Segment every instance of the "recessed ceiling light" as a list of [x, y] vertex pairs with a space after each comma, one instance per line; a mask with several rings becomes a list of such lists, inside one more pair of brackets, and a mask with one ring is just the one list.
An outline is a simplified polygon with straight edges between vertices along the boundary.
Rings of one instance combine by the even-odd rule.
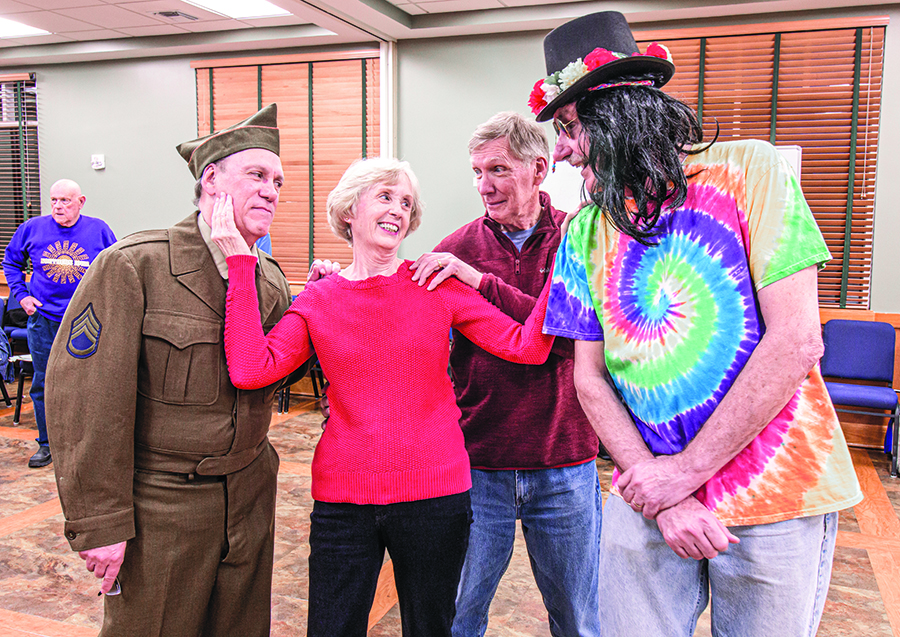
[[34, 36], [43, 35], [49, 35], [50, 32], [23, 24], [4, 18], [0, 17], [0, 38], [13, 38]]
[[191, 4], [227, 17], [238, 19], [247, 19], [280, 16], [291, 15], [291, 13], [265, 0], [185, 0]]

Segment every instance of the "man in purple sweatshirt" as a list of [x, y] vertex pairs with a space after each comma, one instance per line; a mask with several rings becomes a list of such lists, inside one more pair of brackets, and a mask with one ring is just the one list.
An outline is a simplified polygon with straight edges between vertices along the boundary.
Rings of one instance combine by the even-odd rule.
[[[50, 190], [51, 214], [31, 218], [17, 228], [4, 253], [3, 268], [9, 288], [28, 316], [27, 338], [34, 369], [30, 393], [37, 425], [39, 450], [29, 459], [29, 466], [35, 468], [49, 465], [52, 461], [47, 434], [44, 406], [44, 380], [51, 347], [64, 313], [78, 285], [90, 264], [103, 249], [115, 243], [116, 239], [108, 225], [100, 219], [80, 215], [86, 199], [77, 183], [66, 178], [53, 183]], [[24, 272], [30, 260], [33, 270], [29, 288], [26, 284]]]
[[[489, 606], [512, 555], [516, 523], [520, 518], [533, 572], [547, 609], [553, 635], [569, 637], [599, 636], [599, 549], [601, 498], [596, 465], [598, 439], [580, 406], [573, 383], [573, 342], [558, 337], [548, 361], [541, 366], [519, 365], [491, 356], [454, 330], [450, 362], [466, 445], [471, 460], [473, 523], [457, 599], [457, 613], [453, 626], [453, 637], [482, 637], [487, 627]], [[424, 283], [432, 272], [442, 269], [429, 283], [430, 288], [452, 275], [468, 283], [515, 320], [525, 321], [548, 277], [561, 238], [560, 225], [566, 215], [552, 207], [549, 196], [539, 190], [548, 170], [549, 149], [542, 127], [519, 114], [499, 113], [477, 128], [469, 144], [470, 160], [486, 213], [453, 233], [416, 262], [418, 278]]]

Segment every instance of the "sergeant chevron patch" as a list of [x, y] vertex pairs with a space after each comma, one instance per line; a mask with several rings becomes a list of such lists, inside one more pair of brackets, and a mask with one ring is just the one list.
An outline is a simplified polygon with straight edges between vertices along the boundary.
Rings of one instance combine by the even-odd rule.
[[90, 303], [72, 322], [66, 350], [75, 358], [88, 358], [97, 351], [102, 327]]

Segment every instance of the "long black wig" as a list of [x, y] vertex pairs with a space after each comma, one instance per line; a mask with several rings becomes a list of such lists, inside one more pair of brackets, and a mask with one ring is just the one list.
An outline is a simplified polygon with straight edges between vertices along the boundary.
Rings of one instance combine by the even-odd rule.
[[[655, 227], [664, 206], [674, 209], [684, 203], [687, 193], [687, 179], [681, 163], [681, 155], [700, 153], [713, 143], [692, 150], [691, 146], [703, 142], [703, 129], [693, 110], [682, 102], [653, 87], [637, 85], [616, 87], [590, 92], [576, 102], [578, 117], [590, 140], [587, 158], [597, 184], [588, 195], [616, 229], [645, 245], [654, 245]], [[637, 212], [630, 212], [626, 207], [626, 189], [630, 192], [637, 206]]]

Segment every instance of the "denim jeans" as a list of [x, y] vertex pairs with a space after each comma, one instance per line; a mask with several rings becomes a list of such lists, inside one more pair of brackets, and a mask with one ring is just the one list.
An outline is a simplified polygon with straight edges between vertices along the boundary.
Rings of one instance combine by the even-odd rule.
[[453, 637], [482, 637], [488, 625], [488, 611], [500, 581], [508, 566], [513, 552], [516, 520], [520, 518], [533, 573], [548, 613], [551, 634], [555, 637], [600, 636], [598, 571], [601, 516], [601, 491], [595, 462], [589, 462], [570, 467], [536, 470], [472, 471], [472, 504], [474, 520], [457, 600], [457, 613], [453, 626]]
[[34, 370], [30, 393], [33, 405], [34, 414], [38, 430], [38, 436], [36, 440], [39, 445], [49, 445], [48, 441], [44, 402], [44, 390], [46, 371], [51, 348], [59, 327], [61, 323], [47, 319], [37, 311], [27, 319], [27, 337], [28, 347], [31, 354]]
[[309, 571], [309, 596], [308, 637], [364, 637], [386, 548], [391, 556], [399, 602], [403, 637], [434, 637], [449, 636], [454, 613], [454, 601], [467, 545], [472, 516], [469, 491], [456, 495], [385, 505], [363, 505], [315, 501], [311, 516]]
[[829, 584], [837, 530], [837, 512], [769, 524], [730, 527], [730, 531], [742, 540], [711, 560], [681, 559], [666, 545], [656, 523], [633, 511], [619, 497], [610, 495], [605, 508], [601, 548], [601, 579], [609, 584], [605, 590], [601, 616], [604, 637], [632, 637], [636, 635], [673, 636], [692, 635], [699, 617], [711, 599], [712, 635], [734, 637], [808, 637], [815, 636], [820, 621]]

